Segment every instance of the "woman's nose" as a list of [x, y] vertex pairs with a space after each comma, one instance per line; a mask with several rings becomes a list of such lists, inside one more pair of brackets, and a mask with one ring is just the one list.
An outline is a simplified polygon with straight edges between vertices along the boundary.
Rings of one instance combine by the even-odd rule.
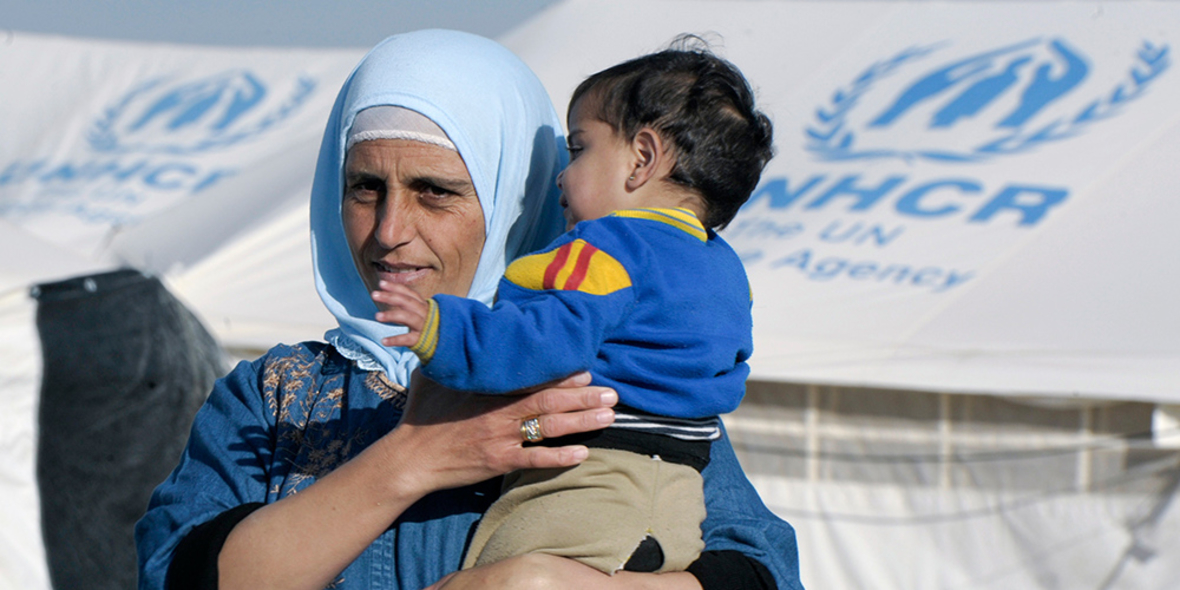
[[405, 203], [406, 199], [399, 199], [391, 195], [387, 198], [380, 211], [378, 221], [374, 230], [374, 238], [383, 248], [391, 250], [412, 240], [416, 234], [416, 227], [417, 215], [413, 208]]

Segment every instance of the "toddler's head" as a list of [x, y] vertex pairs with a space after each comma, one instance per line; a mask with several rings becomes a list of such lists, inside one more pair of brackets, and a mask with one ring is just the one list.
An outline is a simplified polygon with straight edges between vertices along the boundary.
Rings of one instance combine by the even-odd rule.
[[772, 126], [767, 116], [755, 108], [752, 90], [738, 68], [710, 52], [697, 37], [682, 37], [669, 49], [630, 60], [594, 74], [581, 83], [571, 96], [569, 116], [571, 164], [561, 179], [564, 205], [573, 210], [579, 201], [607, 198], [607, 211], [573, 212], [574, 220], [592, 218], [626, 206], [660, 206], [647, 202], [628, 202], [629, 195], [623, 194], [610, 203], [610, 194], [578, 195], [579, 182], [600, 193], [610, 193], [622, 185], [626, 194], [644, 186], [675, 194], [696, 204], [704, 227], [721, 228], [729, 223], [757, 185], [762, 170], [773, 154]]

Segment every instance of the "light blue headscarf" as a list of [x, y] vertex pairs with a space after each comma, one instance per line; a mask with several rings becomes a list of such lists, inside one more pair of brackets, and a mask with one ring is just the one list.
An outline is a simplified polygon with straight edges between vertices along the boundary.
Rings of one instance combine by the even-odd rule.
[[311, 198], [311, 232], [313, 261], [317, 290], [328, 309], [340, 324], [324, 336], [344, 354], [368, 369], [382, 368], [395, 383], [407, 385], [418, 358], [407, 349], [382, 347], [380, 339], [407, 331], [403, 327], [381, 324], [373, 319], [377, 311], [354, 265], [343, 230], [341, 214], [345, 138], [356, 114], [365, 108], [382, 105], [399, 106], [420, 112], [441, 127], [457, 148], [471, 176], [484, 214], [486, 240], [468, 297], [490, 304], [508, 262], [547, 243], [563, 228], [555, 180], [566, 161], [562, 127], [543, 86], [529, 68], [507, 49], [488, 39], [457, 31], [427, 30], [390, 37], [370, 51], [346, 81], [331, 112], [319, 154]]

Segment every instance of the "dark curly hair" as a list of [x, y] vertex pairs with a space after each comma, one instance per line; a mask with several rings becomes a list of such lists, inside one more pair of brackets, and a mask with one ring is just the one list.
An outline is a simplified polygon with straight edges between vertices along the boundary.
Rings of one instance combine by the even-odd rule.
[[755, 108], [752, 88], [734, 65], [712, 53], [705, 41], [699, 37], [682, 34], [667, 49], [619, 64], [590, 76], [577, 87], [570, 100], [570, 110], [583, 97], [592, 97], [595, 117], [610, 125], [628, 142], [644, 127], [650, 127], [674, 145], [675, 165], [668, 180], [701, 194], [706, 207], [705, 227], [721, 229], [729, 223], [754, 190], [766, 164], [773, 157], [772, 124], [766, 115]]

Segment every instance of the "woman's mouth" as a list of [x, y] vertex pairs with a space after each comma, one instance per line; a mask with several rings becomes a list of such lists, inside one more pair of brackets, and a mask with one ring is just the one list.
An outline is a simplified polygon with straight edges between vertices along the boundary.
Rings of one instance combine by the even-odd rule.
[[393, 264], [380, 261], [375, 261], [372, 266], [376, 270], [378, 279], [394, 283], [409, 284], [425, 276], [432, 270], [431, 267], [400, 263]]

